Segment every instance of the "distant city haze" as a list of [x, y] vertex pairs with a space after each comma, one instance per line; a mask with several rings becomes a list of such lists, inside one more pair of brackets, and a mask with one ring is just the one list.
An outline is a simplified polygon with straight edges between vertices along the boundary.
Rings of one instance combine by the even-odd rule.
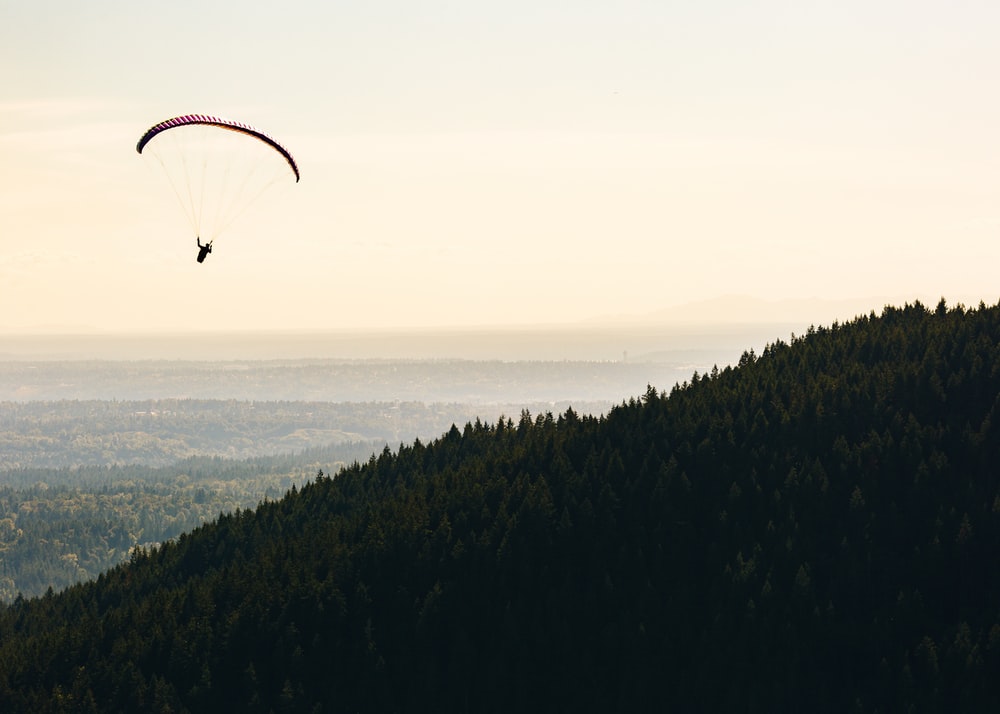
[[98, 333], [15, 335], [0, 338], [0, 401], [193, 398], [204, 399], [342, 401], [407, 401], [488, 404], [565, 403], [600, 412], [619, 402], [643, 395], [649, 386], [665, 391], [693, 376], [735, 364], [748, 349], [760, 353], [767, 345], [807, 331], [808, 323], [693, 324], [661, 327], [623, 323], [616, 327], [603, 324], [542, 328], [424, 330], [161, 333]]

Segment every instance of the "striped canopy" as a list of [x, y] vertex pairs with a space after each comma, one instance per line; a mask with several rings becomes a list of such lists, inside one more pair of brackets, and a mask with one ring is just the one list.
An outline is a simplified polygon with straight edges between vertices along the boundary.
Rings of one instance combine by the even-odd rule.
[[261, 141], [270, 146], [282, 155], [291, 168], [298, 183], [300, 176], [295, 160], [289, 151], [273, 138], [256, 128], [248, 124], [212, 116], [197, 114], [189, 114], [172, 118], [158, 123], [145, 132], [139, 140], [136, 147], [137, 152], [141, 154], [144, 148], [154, 137], [163, 132], [178, 127], [194, 125], [208, 125], [245, 134]]

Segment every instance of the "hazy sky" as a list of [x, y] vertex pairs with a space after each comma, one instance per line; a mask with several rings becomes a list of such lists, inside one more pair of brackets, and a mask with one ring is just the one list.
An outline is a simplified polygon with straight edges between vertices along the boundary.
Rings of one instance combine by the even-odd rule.
[[[734, 293], [768, 300], [880, 298], [996, 303], [1000, 293], [1000, 4], [993, 0], [701, 0], [318, 1], [281, 3], [115, 0], [6, 0], [0, 10], [0, 330], [79, 327], [118, 329], [372, 328], [573, 322], [607, 314], [637, 314]], [[193, 111], [248, 121], [280, 139], [298, 158], [302, 182], [266, 201], [217, 241], [215, 253], [202, 265], [195, 263], [194, 237], [175, 201], [134, 145], [144, 130], [162, 119]]]

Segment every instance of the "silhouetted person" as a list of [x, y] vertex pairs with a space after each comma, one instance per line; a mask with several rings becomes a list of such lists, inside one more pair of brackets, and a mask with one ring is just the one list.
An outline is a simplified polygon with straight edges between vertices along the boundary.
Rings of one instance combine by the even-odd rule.
[[199, 253], [197, 257], [197, 262], [201, 263], [204, 261], [208, 254], [212, 252], [212, 241], [208, 241], [205, 245], [202, 245], [200, 241], [200, 237], [197, 237], [197, 244], [199, 249]]

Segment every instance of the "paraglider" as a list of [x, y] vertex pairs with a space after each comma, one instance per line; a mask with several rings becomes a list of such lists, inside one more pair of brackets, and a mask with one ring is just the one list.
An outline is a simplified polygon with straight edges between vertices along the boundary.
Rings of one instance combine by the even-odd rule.
[[139, 154], [153, 156], [162, 169], [195, 234], [199, 251], [197, 261], [201, 264], [212, 251], [214, 240], [267, 191], [276, 185], [298, 183], [300, 179], [298, 165], [289, 150], [271, 136], [247, 123], [201, 114], [186, 114], [162, 121], [149, 128], [139, 139], [136, 149]]
[[197, 262], [200, 263], [204, 262], [205, 258], [212, 252], [212, 240], [203, 246], [200, 240], [200, 236], [196, 236], [196, 240], [199, 251], [197, 258]]

